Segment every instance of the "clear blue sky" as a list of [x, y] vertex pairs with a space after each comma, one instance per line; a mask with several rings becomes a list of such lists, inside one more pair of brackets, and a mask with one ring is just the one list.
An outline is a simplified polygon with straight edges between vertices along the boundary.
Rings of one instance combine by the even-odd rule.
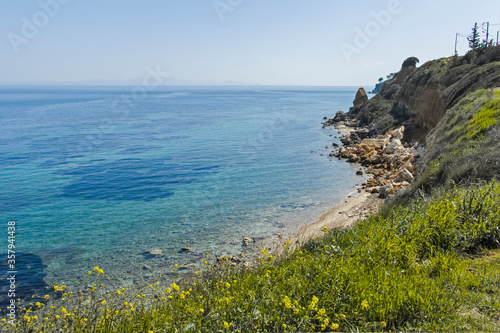
[[[145, 68], [158, 66], [174, 78], [198, 81], [233, 81], [273, 85], [372, 85], [381, 76], [399, 70], [402, 61], [410, 56], [417, 56], [422, 61], [452, 55], [456, 32], [469, 34], [474, 22], [487, 22], [500, 24], [500, 0], [471, 1], [465, 0], [448, 1], [424, 0], [369, 0], [353, 1], [319, 0], [123, 0], [0, 0], [0, 82], [35, 82], [103, 80], [122, 80], [145, 77]], [[27, 21], [40, 27], [36, 33], [25, 27]], [[460, 38], [459, 53], [466, 51], [466, 39]], [[373, 15], [382, 11], [390, 16], [382, 15], [377, 23]], [[368, 30], [371, 36], [360, 37], [358, 30]], [[500, 25], [490, 27], [495, 39]], [[40, 3], [52, 4], [49, 10], [41, 8]], [[214, 2], [220, 5], [219, 14], [214, 7]], [[59, 4], [59, 9], [53, 6], [54, 1]]]

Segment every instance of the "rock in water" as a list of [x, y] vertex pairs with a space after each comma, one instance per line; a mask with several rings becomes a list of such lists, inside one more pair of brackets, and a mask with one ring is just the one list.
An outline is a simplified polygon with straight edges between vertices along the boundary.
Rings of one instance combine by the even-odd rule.
[[354, 106], [355, 107], [359, 107], [368, 101], [368, 97], [364, 88], [359, 88], [357, 93], [353, 102]]
[[152, 249], [145, 252], [149, 255], [155, 256], [162, 255], [162, 250], [160, 249]]
[[347, 115], [341, 110], [339, 111], [338, 111], [333, 119], [333, 122], [337, 122], [346, 121], [347, 119]]
[[247, 246], [252, 242], [254, 241], [252, 239], [248, 237], [244, 237], [243, 240], [243, 246]]

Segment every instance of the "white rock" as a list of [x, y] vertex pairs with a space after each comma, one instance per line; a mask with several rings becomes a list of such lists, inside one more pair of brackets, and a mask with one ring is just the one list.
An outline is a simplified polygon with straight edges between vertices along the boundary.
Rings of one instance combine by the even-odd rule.
[[405, 182], [411, 183], [414, 179], [413, 175], [405, 168], [399, 171], [399, 172], [396, 176], [395, 181], [398, 182], [402, 182], [407, 181]]
[[400, 151], [404, 149], [404, 147], [399, 139], [394, 139], [393, 141], [388, 144], [384, 150], [385, 153], [388, 154], [393, 154]]

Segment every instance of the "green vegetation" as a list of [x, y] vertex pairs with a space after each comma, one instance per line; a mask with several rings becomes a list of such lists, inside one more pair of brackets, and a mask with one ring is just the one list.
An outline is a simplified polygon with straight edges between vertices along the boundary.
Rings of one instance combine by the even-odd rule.
[[469, 43], [469, 48], [473, 51], [475, 51], [481, 54], [485, 52], [487, 48], [491, 47], [495, 44], [493, 44], [493, 39], [488, 40], [486, 39], [481, 40], [479, 28], [477, 23], [476, 22], [473, 28], [472, 27], [472, 32], [467, 38], [467, 39]]
[[47, 295], [43, 301], [33, 305], [38, 311], [28, 311], [19, 319], [17, 330], [21, 332], [55, 332], [59, 330], [81, 332], [222, 332], [351, 331], [429, 330], [450, 331], [493, 330], [500, 322], [500, 252], [487, 252], [500, 247], [500, 182], [493, 181], [488, 184], [477, 185], [469, 188], [456, 188], [452, 191], [421, 198], [406, 206], [388, 207], [378, 214], [356, 224], [352, 229], [327, 231], [325, 236], [311, 241], [293, 251], [287, 241], [283, 246], [290, 251], [279, 260], [262, 251], [261, 265], [255, 269], [233, 268], [226, 262], [216, 267], [207, 263], [205, 277], [188, 282], [182, 288], [175, 284], [169, 286], [153, 285], [144, 294], [134, 295], [123, 289], [111, 294], [103, 294], [98, 280], [103, 271], [97, 267], [89, 275], [95, 286], [84, 293], [71, 293], [63, 286], [55, 286], [53, 295]]
[[480, 38], [479, 29], [477, 24], [476, 22], [474, 26], [472, 29], [472, 34], [467, 37], [469, 44], [469, 48], [472, 50], [479, 50], [481, 46], [481, 42]]
[[499, 141], [497, 128], [499, 124], [500, 114], [500, 90], [483, 89], [468, 95], [446, 113], [443, 119], [427, 138], [426, 156], [423, 165], [427, 166], [423, 174], [416, 182], [415, 188], [421, 188], [427, 191], [433, 188], [450, 182], [457, 183], [472, 183], [480, 179], [490, 179], [497, 176], [500, 171], [496, 166], [500, 157], [497, 152]]
[[403, 62], [402, 67], [416, 67], [416, 65], [421, 61], [416, 57], [409, 57]]

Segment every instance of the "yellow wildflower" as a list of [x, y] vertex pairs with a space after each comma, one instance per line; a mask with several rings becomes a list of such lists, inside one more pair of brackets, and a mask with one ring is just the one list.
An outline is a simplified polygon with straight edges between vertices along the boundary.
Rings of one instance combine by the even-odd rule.
[[361, 304], [361, 307], [364, 308], [368, 308], [369, 306], [369, 304], [367, 300], [363, 300]]
[[339, 328], [339, 324], [335, 323], [332, 323], [331, 327], [330, 325], [330, 329], [335, 330], [337, 330]]
[[286, 296], [285, 295], [283, 302], [284, 300], [284, 304], [286, 308], [290, 308], [292, 307], [292, 303], [290, 299]]
[[171, 286], [175, 291], [179, 291], [180, 287], [175, 283], [172, 283]]
[[319, 301], [319, 300], [315, 295], [314, 297], [313, 295], [312, 300], [309, 306], [310, 309], [314, 309], [318, 303]]

